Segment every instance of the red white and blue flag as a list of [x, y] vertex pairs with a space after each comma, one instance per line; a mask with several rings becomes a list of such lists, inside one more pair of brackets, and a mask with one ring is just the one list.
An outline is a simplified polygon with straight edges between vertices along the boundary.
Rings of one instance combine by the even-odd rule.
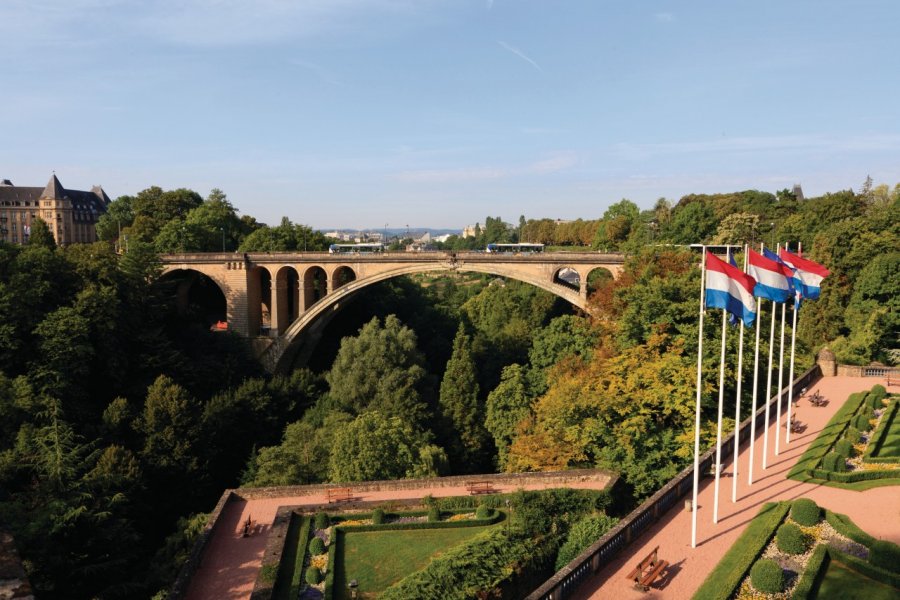
[[739, 318], [748, 326], [752, 325], [756, 317], [753, 290], [756, 282], [751, 276], [728, 264], [712, 254], [706, 253], [706, 263], [705, 306], [723, 309]]
[[754, 296], [771, 300], [777, 302], [786, 302], [791, 296], [793, 292], [792, 280], [794, 273], [789, 267], [777, 259], [777, 256], [773, 255], [774, 259], [752, 251], [748, 250], [749, 273], [756, 281], [754, 289]]
[[783, 262], [794, 270], [793, 281], [795, 287], [802, 298], [811, 299], [817, 299], [820, 294], [821, 281], [830, 274], [830, 271], [822, 265], [815, 262], [796, 255], [786, 250], [780, 250], [780, 257]]

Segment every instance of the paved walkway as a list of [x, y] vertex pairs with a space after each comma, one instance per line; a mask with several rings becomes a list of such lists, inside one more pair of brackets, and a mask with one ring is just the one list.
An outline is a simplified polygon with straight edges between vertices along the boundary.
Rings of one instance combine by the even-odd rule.
[[[326, 494], [304, 496], [232, 501], [226, 504], [220, 516], [220, 523], [207, 547], [200, 567], [192, 579], [186, 596], [187, 600], [242, 600], [250, 597], [262, 560], [269, 530], [280, 506], [303, 506], [314, 507], [328, 504]], [[355, 499], [364, 501], [419, 500], [429, 494], [434, 497], [465, 496], [470, 494], [464, 486], [456, 487], [424, 488], [375, 492], [354, 492]], [[551, 484], [515, 485], [494, 484], [493, 488], [502, 493], [513, 492], [521, 488], [532, 490], [560, 486]], [[255, 534], [245, 538], [241, 536], [241, 528], [249, 516], [259, 524]], [[592, 488], [605, 487], [605, 482], [585, 481], [565, 484], [571, 488]]]
[[[791, 444], [786, 447], [783, 436], [779, 456], [774, 455], [774, 427], [770, 432], [768, 470], [761, 470], [763, 432], [759, 429], [755, 447], [754, 485], [748, 486], [749, 441], [742, 443], [739, 457], [738, 502], [732, 504], [733, 455], [722, 458], [727, 468], [720, 479], [719, 524], [712, 524], [714, 488], [714, 478], [701, 479], [698, 507], [698, 547], [691, 549], [691, 515], [680, 503], [646, 532], [616, 560], [583, 583], [576, 598], [614, 598], [621, 600], [644, 598], [689, 599], [765, 502], [806, 497], [833, 511], [846, 514], [865, 531], [876, 537], [900, 543], [900, 490], [896, 487], [882, 487], [859, 492], [786, 480], [787, 473], [810, 443], [851, 393], [870, 389], [874, 384], [885, 381], [871, 378], [834, 377], [822, 379], [815, 385], [830, 402], [825, 407], [813, 407], [805, 400], [799, 400], [796, 419], [809, 426], [801, 435], [792, 434]], [[635, 590], [626, 578], [629, 571], [657, 545], [660, 557], [670, 562], [669, 575], [646, 594]], [[889, 391], [897, 393], [900, 389], [895, 387]]]

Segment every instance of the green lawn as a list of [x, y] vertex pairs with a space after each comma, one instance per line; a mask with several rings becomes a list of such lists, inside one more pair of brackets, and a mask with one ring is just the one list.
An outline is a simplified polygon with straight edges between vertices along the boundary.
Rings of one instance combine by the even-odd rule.
[[349, 579], [356, 579], [363, 598], [373, 598], [392, 584], [409, 574], [422, 568], [436, 555], [490, 528], [503, 525], [493, 525], [480, 527], [404, 530], [372, 532], [341, 532], [338, 537], [335, 561], [334, 600], [347, 599], [347, 583]]
[[822, 599], [861, 600], [895, 600], [900, 593], [897, 589], [869, 578], [857, 572], [850, 569], [838, 561], [834, 560], [829, 563], [825, 576], [820, 585], [815, 597]]

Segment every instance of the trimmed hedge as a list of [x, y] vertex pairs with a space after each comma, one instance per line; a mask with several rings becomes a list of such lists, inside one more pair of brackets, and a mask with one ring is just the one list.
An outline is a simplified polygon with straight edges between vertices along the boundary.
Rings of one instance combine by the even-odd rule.
[[836, 442], [834, 449], [834, 452], [845, 459], [853, 457], [854, 450], [851, 442], [847, 439], [841, 439]]
[[772, 559], [761, 559], [754, 564], [751, 570], [751, 582], [754, 588], [760, 591], [773, 594], [782, 592], [784, 588], [784, 574], [780, 565]]
[[836, 440], [840, 438], [842, 434], [859, 408], [865, 396], [863, 393], [854, 393], [849, 396], [846, 402], [842, 405], [816, 438], [810, 444], [795, 465], [788, 473], [788, 478], [804, 481], [808, 479], [811, 471], [819, 468], [824, 458], [828, 454]]
[[822, 517], [822, 513], [821, 509], [813, 500], [806, 498], [801, 498], [794, 501], [790, 514], [792, 519], [797, 523], [803, 526], [812, 526], [818, 523]]
[[305, 579], [306, 582], [311, 585], [315, 585], [319, 584], [322, 580], [322, 574], [319, 568], [314, 566], [311, 566], [306, 570]]
[[475, 515], [476, 519], [488, 519], [494, 511], [490, 508], [483, 504], [482, 504], [477, 507]]
[[[829, 452], [824, 458], [822, 462], [822, 470], [826, 472], [833, 472], [837, 473], [846, 471], [847, 467], [846, 466], [845, 457], [835, 452]], [[811, 472], [815, 473], [816, 469]]]
[[435, 523], [441, 521], [441, 514], [440, 510], [436, 507], [432, 507], [428, 509], [427, 519], [429, 523]]
[[813, 597], [814, 588], [816, 589], [830, 562], [830, 555], [826, 544], [820, 544], [814, 550], [791, 596], [792, 600], [804, 600]]
[[791, 506], [790, 502], [766, 503], [750, 523], [742, 534], [712, 571], [692, 598], [696, 600], [728, 600], [738, 588], [752, 565], [764, 550], [776, 529], [786, 516]]
[[328, 560], [326, 568], [325, 583], [325, 591], [323, 596], [323, 600], [333, 600], [334, 596], [334, 588], [336, 551], [337, 545], [343, 541], [339, 538], [344, 534], [338, 527], [328, 547]]
[[877, 457], [897, 414], [900, 403], [895, 399], [885, 410], [879, 425], [873, 434], [866, 449], [863, 460], [869, 462], [900, 462], [900, 457]]
[[825, 515], [826, 521], [839, 533], [862, 545], [869, 547], [877, 540], [854, 524], [847, 515], [826, 510]]
[[847, 484], [852, 483], [876, 480], [885, 480], [883, 485], [900, 485], [900, 471], [896, 470], [868, 470], [849, 472], [835, 472], [816, 469], [810, 472], [811, 476], [820, 480]]
[[330, 526], [331, 522], [329, 516], [324, 512], [316, 512], [314, 519], [314, 523], [315, 529], [320, 530], [325, 529]]
[[869, 562], [874, 566], [893, 572], [900, 572], [900, 546], [891, 542], [883, 540], [876, 540], [870, 547]]
[[[430, 521], [405, 523], [387, 523], [380, 525], [358, 525], [348, 526], [337, 523], [334, 528], [342, 531], [363, 532], [398, 530], [435, 529], [473, 527], [484, 526], [494, 524], [501, 520], [503, 515], [500, 511], [492, 510], [488, 518], [482, 519], [477, 518], [459, 521], [438, 521], [434, 522]], [[469, 512], [467, 511], [456, 511], [459, 512]]]
[[[312, 518], [293, 513], [286, 537], [285, 548], [279, 568], [278, 576], [273, 591], [273, 600], [287, 600], [297, 598], [300, 590], [307, 550], [307, 542], [312, 524]], [[299, 527], [295, 535], [294, 527]]]
[[875, 566], [868, 562], [829, 546], [828, 551], [832, 558], [839, 561], [854, 570], [870, 578], [894, 587], [900, 588], [900, 573], [893, 571], [889, 571]]
[[374, 525], [380, 525], [384, 524], [385, 514], [384, 509], [379, 508], [372, 512], [372, 521]]
[[778, 529], [776, 535], [776, 544], [778, 549], [789, 554], [797, 555], [805, 553], [810, 547], [812, 540], [796, 525], [792, 523], [784, 523]]
[[308, 548], [310, 555], [315, 556], [320, 555], [325, 553], [325, 543], [320, 537], [314, 537], [309, 541]]
[[856, 444], [860, 443], [861, 439], [861, 432], [857, 429], [852, 426], [847, 428], [846, 432], [844, 437], [852, 443], [850, 444]]

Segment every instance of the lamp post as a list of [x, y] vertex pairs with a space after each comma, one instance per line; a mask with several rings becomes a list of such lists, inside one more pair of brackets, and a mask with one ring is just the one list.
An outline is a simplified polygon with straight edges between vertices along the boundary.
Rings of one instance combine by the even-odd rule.
[[349, 596], [352, 600], [356, 600], [358, 597], [358, 584], [357, 580], [353, 579], [348, 583]]

